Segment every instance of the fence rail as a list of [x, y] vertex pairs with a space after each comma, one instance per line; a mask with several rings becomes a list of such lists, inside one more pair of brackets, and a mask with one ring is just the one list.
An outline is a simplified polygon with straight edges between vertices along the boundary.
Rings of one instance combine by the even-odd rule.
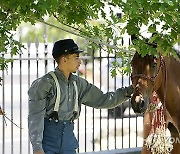
[[[6, 124], [4, 118], [0, 116], [0, 154], [32, 154], [32, 149], [29, 142], [27, 121], [28, 111], [28, 99], [27, 92], [32, 82], [32, 81], [48, 72], [53, 70], [56, 65], [51, 56], [51, 54], [53, 43], [48, 44], [40, 43], [29, 43], [25, 44], [26, 49], [22, 49], [22, 53], [15, 57], [13, 62], [9, 63], [7, 70], [1, 72], [0, 75], [3, 79], [0, 89], [0, 106], [6, 111], [6, 116], [23, 129], [20, 129], [6, 119]], [[116, 108], [109, 110], [94, 109], [87, 106], [82, 106], [81, 114], [79, 119], [75, 121], [75, 134], [79, 142], [79, 147], [76, 152], [88, 152], [106, 150], [118, 149], [136, 147], [142, 146], [142, 137], [143, 117], [135, 115], [131, 109], [129, 101]], [[87, 52], [81, 57], [83, 62], [77, 73], [79, 75], [85, 78], [90, 82], [94, 84], [104, 92], [113, 91], [118, 87], [127, 86], [130, 84], [130, 80], [128, 76], [119, 75], [115, 78], [111, 77], [110, 71], [112, 67], [111, 64], [112, 60], [122, 61], [113, 54], [108, 54], [102, 50], [92, 51], [88, 54]], [[6, 55], [4, 55], [7, 59]]]

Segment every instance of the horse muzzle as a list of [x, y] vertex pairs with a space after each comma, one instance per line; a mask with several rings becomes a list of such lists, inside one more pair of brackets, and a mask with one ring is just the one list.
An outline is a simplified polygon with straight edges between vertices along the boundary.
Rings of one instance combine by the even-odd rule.
[[147, 103], [148, 104], [145, 98], [145, 101], [143, 97], [141, 96], [143, 95], [137, 94], [139, 95], [134, 94], [131, 99], [131, 102], [132, 108], [136, 114], [142, 114], [146, 111], [147, 107]]

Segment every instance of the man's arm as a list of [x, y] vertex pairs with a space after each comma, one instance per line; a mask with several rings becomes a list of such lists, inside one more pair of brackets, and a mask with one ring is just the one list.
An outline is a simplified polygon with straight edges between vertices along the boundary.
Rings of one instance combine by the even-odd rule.
[[87, 82], [87, 81], [81, 78], [78, 79], [80, 79], [79, 82], [80, 85], [78, 86], [80, 91], [80, 99], [81, 103], [82, 103], [89, 106], [96, 108], [102, 108], [106, 109], [113, 108], [119, 105], [129, 99], [132, 93], [133, 93], [133, 89], [132, 85], [131, 85], [127, 87], [122, 87], [117, 89], [116, 91], [112, 92], [103, 93], [99, 88], [92, 84]]
[[29, 136], [33, 149], [34, 153], [36, 151], [43, 151], [42, 145], [44, 126], [44, 118], [46, 111], [46, 107], [48, 94], [52, 86], [53, 85], [49, 82], [50, 78], [43, 78], [45, 79], [41, 79], [33, 83], [29, 90], [28, 91], [29, 99], [28, 103], [29, 107], [28, 122], [28, 126]]
[[41, 100], [35, 101], [29, 100], [29, 109], [28, 122], [28, 126], [29, 136], [33, 149], [33, 151], [38, 151], [42, 150], [42, 141], [43, 137], [44, 123], [45, 108], [46, 100], [44, 99], [45, 100]]

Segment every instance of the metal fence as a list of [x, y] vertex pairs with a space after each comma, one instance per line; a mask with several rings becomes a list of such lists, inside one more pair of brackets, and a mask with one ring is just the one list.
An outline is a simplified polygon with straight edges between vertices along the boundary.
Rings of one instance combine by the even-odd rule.
[[[26, 49], [22, 49], [22, 53], [12, 58], [15, 60], [9, 64], [7, 70], [1, 72], [0, 75], [3, 79], [0, 89], [0, 106], [5, 110], [7, 118], [9, 118], [20, 127], [23, 129], [20, 129], [8, 120], [6, 118], [0, 117], [0, 154], [32, 154], [32, 151], [28, 136], [28, 127], [27, 123], [28, 109], [28, 97], [27, 92], [33, 80], [44, 75], [46, 73], [53, 70], [56, 65], [52, 58], [51, 54], [53, 43], [39, 43], [37, 38], [35, 43], [28, 42], [24, 45]], [[108, 110], [104, 109], [103, 110], [91, 108], [87, 106], [82, 106], [81, 114], [79, 119], [75, 121], [75, 134], [79, 142], [79, 147], [77, 150], [78, 153], [106, 150], [138, 147], [142, 146], [143, 117], [138, 117], [135, 115], [130, 107], [129, 100], [115, 109]], [[90, 82], [94, 84], [104, 92], [113, 91], [119, 87], [128, 86], [130, 83], [129, 77], [118, 74], [116, 78], [112, 78], [110, 71], [112, 67], [111, 62], [115, 60], [120, 61], [115, 55], [109, 54], [102, 50], [92, 50], [89, 54], [85, 51], [81, 58], [83, 62], [77, 73], [79, 75], [85, 78]]]

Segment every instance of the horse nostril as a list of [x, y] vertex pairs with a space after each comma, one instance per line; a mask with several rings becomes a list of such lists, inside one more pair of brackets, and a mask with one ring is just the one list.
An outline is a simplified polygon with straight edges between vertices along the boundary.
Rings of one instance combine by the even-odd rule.
[[146, 103], [144, 99], [142, 99], [140, 105], [139, 103], [139, 107], [140, 113], [144, 113], [146, 109]]
[[138, 91], [141, 89], [139, 87], [135, 87], [135, 90]]
[[145, 101], [143, 100], [141, 100], [140, 107], [140, 109], [144, 108], [145, 104]]

